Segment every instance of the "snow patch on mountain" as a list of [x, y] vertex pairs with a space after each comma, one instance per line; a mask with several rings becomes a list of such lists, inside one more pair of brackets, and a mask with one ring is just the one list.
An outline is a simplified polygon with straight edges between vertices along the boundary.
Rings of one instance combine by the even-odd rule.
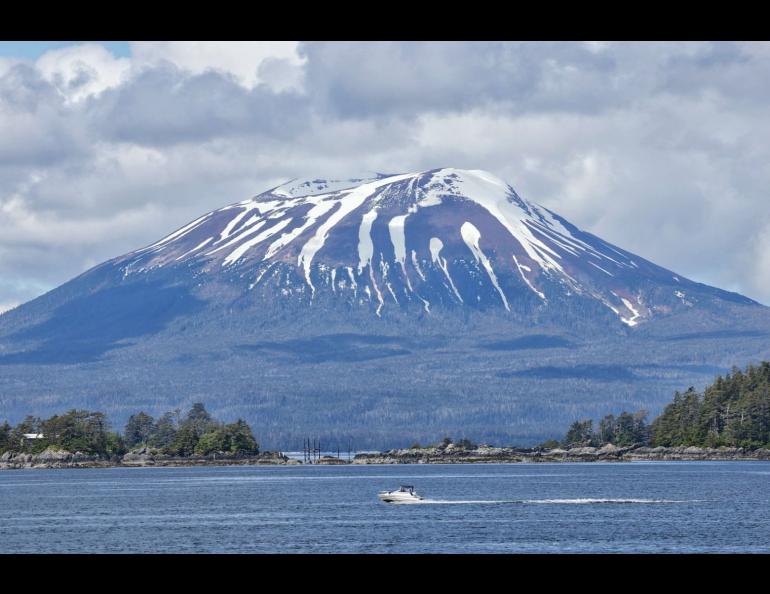
[[466, 221], [461, 228], [461, 234], [465, 242], [471, 250], [477, 262], [481, 261], [494, 286], [499, 294], [507, 311], [511, 311], [505, 295], [500, 286], [491, 264], [479, 245], [481, 235], [477, 228], [471, 223]]
[[[654, 315], [670, 313], [673, 307], [695, 307], [703, 290], [725, 293], [699, 285], [628, 253], [576, 228], [556, 213], [520, 197], [506, 182], [485, 171], [444, 168], [422, 172], [391, 175], [377, 174], [341, 180], [326, 180], [319, 177], [290, 181], [248, 200], [234, 203], [201, 216], [153, 244], [118, 259], [124, 278], [166, 267], [195, 265], [199, 285], [220, 273], [255, 279], [248, 287], [276, 285], [279, 295], [314, 300], [320, 289], [352, 305], [372, 307], [379, 318], [384, 308], [420, 306], [426, 313], [436, 312], [435, 305], [479, 307], [498, 306], [510, 313], [515, 303], [533, 307], [528, 294], [536, 294], [539, 308], [557, 307], [559, 303], [595, 300], [611, 310], [622, 323], [632, 328]], [[670, 298], [649, 302], [645, 290], [663, 286]]]

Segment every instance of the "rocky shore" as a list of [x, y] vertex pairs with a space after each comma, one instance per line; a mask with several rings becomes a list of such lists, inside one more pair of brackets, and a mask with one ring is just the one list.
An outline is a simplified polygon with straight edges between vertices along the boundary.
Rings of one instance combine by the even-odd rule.
[[[590, 447], [563, 449], [496, 447], [481, 445], [475, 448], [462, 448], [451, 444], [447, 446], [388, 450], [383, 452], [356, 454], [351, 464], [454, 464], [499, 463], [578, 462], [682, 461], [725, 461], [770, 460], [770, 449], [749, 450], [741, 448], [658, 447], [654, 448], [642, 446], [618, 447], [610, 444], [600, 448]], [[279, 452], [267, 451], [254, 456], [237, 456], [222, 453], [205, 456], [175, 457], [145, 448], [129, 452], [123, 456], [107, 459], [92, 455], [49, 448], [38, 454], [6, 452], [0, 458], [0, 469], [51, 468], [148, 467], [250, 465], [301, 465], [300, 461], [291, 459]], [[332, 465], [349, 464], [347, 460], [325, 457], [314, 464]]]
[[178, 466], [262, 465], [292, 464], [298, 462], [290, 459], [281, 453], [266, 451], [254, 456], [238, 456], [222, 453], [205, 456], [174, 457], [144, 448], [132, 451], [120, 457], [105, 458], [78, 452], [71, 452], [53, 448], [49, 448], [38, 454], [6, 452], [0, 457], [0, 469], [49, 468], [86, 468], [119, 467]]
[[569, 462], [617, 462], [640, 461], [666, 461], [670, 460], [691, 461], [764, 460], [770, 460], [770, 449], [747, 450], [739, 448], [658, 447], [654, 448], [641, 446], [619, 447], [610, 444], [600, 448], [588, 447], [565, 449], [513, 448], [503, 447], [479, 446], [473, 449], [461, 448], [450, 444], [445, 447], [438, 447], [399, 449], [376, 453], [357, 454], [352, 464], [435, 464], [506, 463]]

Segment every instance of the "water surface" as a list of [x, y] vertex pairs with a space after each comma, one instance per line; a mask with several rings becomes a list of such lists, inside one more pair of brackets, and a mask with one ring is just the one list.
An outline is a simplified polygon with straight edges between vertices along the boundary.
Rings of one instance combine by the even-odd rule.
[[[90, 469], [0, 471], [0, 553], [71, 552], [375, 553], [682, 552], [770, 552], [770, 462], [652, 462], [613, 464], [545, 464], [328, 466]], [[418, 505], [388, 505], [377, 500], [377, 491], [397, 488], [400, 483], [413, 484], [426, 501]]]

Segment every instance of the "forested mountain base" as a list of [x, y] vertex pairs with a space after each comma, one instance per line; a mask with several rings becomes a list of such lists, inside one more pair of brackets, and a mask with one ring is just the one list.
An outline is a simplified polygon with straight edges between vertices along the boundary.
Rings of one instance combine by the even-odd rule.
[[[476, 445], [466, 437], [455, 443], [448, 436], [438, 445], [423, 447], [416, 443], [409, 449], [357, 456], [358, 463], [421, 463], [628, 460], [767, 459], [770, 454], [770, 361], [742, 370], [735, 368], [724, 376], [720, 376], [700, 394], [691, 387], [685, 393], [676, 392], [673, 400], [651, 424], [646, 423], [647, 411], [605, 415], [595, 426], [592, 420], [575, 420], [562, 440], [548, 440], [536, 448], [497, 448], [486, 444]], [[0, 428], [0, 466], [21, 467], [8, 463], [14, 456], [46, 454], [50, 460], [58, 460], [56, 452], [70, 452], [89, 457], [85, 462], [173, 464], [197, 456], [220, 460], [259, 456], [259, 447], [248, 424], [241, 420], [228, 424], [213, 419], [202, 403], [195, 403], [184, 417], [179, 410], [166, 413], [156, 420], [144, 412], [131, 415], [122, 434], [110, 431], [104, 413], [75, 410], [43, 420], [30, 416], [13, 428], [7, 421]], [[289, 459], [279, 454], [268, 456], [270, 463], [286, 463]]]
[[646, 424], [646, 410], [632, 414], [625, 412], [618, 416], [608, 415], [601, 420], [596, 431], [591, 420], [574, 421], [562, 442], [551, 440], [544, 443], [543, 447], [600, 447], [610, 443], [616, 446], [649, 445], [656, 447], [742, 448], [750, 450], [770, 447], [770, 361], [755, 365], [749, 365], [745, 371], [735, 368], [725, 376], [720, 376], [700, 394], [692, 386], [684, 393], [676, 392], [673, 400], [650, 426]]
[[735, 368], [724, 377], [719, 377], [700, 394], [691, 388], [684, 393], [677, 392], [672, 403], [665, 408], [663, 414], [654, 421], [652, 439], [654, 445], [665, 446], [688, 445], [706, 447], [717, 447], [721, 446], [751, 448], [767, 447], [770, 443], [770, 362], [763, 362], [757, 366], [749, 365], [745, 372]]

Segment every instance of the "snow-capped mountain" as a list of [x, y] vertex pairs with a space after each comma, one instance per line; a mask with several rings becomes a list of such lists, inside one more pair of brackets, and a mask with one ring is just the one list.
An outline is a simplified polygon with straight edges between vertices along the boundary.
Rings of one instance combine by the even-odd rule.
[[710, 303], [713, 299], [753, 303], [750, 299], [695, 283], [576, 228], [560, 216], [519, 196], [510, 185], [486, 171], [448, 169], [347, 180], [295, 180], [247, 200], [207, 213], [151, 245], [111, 262], [128, 278], [162, 268], [192, 269], [201, 277], [228, 276], [243, 280], [243, 290], [311, 303], [322, 293], [347, 304], [371, 309], [379, 317], [387, 309], [417, 306], [429, 315], [437, 306], [534, 310], [557, 307], [567, 299], [588, 299], [602, 305], [622, 323], [632, 327], [658, 315]]
[[325, 443], [352, 438], [356, 447], [387, 447], [434, 441], [448, 434], [497, 443], [530, 444], [561, 434], [573, 420], [644, 408], [655, 414], [676, 389], [705, 384], [734, 365], [770, 358], [770, 319], [767, 308], [745, 297], [688, 280], [575, 227], [559, 215], [519, 196], [509, 185], [488, 172], [440, 168], [430, 171], [342, 180], [296, 179], [249, 199], [206, 213], [151, 245], [103, 263], [59, 287], [0, 316], [0, 417], [16, 421], [28, 414], [48, 416], [77, 406], [107, 412], [117, 427], [139, 409], [154, 415], [201, 400], [216, 417], [247, 419], [270, 447], [296, 448], [307, 435], [323, 436]]

